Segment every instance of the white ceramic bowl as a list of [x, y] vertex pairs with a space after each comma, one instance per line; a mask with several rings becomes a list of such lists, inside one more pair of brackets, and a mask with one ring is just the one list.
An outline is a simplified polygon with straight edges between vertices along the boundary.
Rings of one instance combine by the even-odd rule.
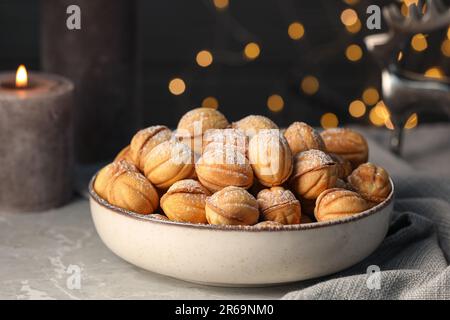
[[219, 226], [182, 223], [160, 220], [147, 216], [137, 214], [111, 205], [97, 195], [93, 189], [94, 176], [89, 187], [91, 212], [96, 229], [106, 246], [119, 256], [130, 263], [147, 270], [172, 277], [192, 282], [222, 286], [259, 286], [280, 284], [314, 278], [334, 273], [347, 268], [362, 260], [373, 252], [383, 240], [387, 232], [393, 207], [394, 187], [392, 183], [392, 192], [385, 201], [365, 212], [343, 219], [324, 222], [259, 229], [247, 226]]

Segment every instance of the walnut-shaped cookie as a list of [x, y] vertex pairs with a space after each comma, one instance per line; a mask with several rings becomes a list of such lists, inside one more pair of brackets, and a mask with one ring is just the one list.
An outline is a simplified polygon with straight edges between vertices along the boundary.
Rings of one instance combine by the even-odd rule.
[[253, 225], [257, 223], [259, 218], [259, 212], [257, 200], [249, 193], [245, 189], [233, 186], [229, 186], [217, 192], [206, 199], [206, 204], [205, 208], [207, 221], [211, 224], [218, 225]]
[[273, 121], [266, 117], [259, 115], [249, 115], [236, 122], [232, 123], [232, 128], [238, 129], [242, 131], [250, 138], [257, 134], [262, 130], [278, 130], [278, 127]]
[[160, 200], [161, 207], [168, 218], [174, 221], [194, 223], [207, 223], [205, 209], [205, 202], [207, 197], [212, 194], [196, 180], [186, 179], [187, 180], [182, 180], [175, 183], [170, 187], [165, 195]]
[[287, 181], [293, 170], [293, 163], [292, 154], [286, 139], [277, 131], [267, 130], [262, 130], [251, 138], [249, 145], [248, 156], [254, 172], [260, 183], [268, 187], [281, 185], [286, 181]]
[[195, 168], [199, 181], [212, 192], [218, 191], [228, 186], [235, 186], [247, 189], [251, 187], [253, 183], [253, 172], [248, 159], [238, 148], [232, 145], [219, 145], [215, 147], [208, 147], [205, 151], [200, 159], [196, 163]]
[[392, 188], [390, 181], [389, 175], [384, 168], [370, 163], [365, 163], [356, 168], [348, 178], [348, 182], [352, 189], [359, 193], [364, 198], [368, 201], [375, 203], [379, 203], [385, 200], [391, 192]]
[[224, 129], [229, 127], [229, 122], [223, 114], [217, 110], [210, 108], [196, 108], [183, 115], [178, 124], [176, 135], [179, 140], [186, 144], [197, 154], [202, 154], [202, 144], [203, 136], [209, 129]]
[[107, 189], [109, 184], [118, 176], [123, 173], [127, 171], [131, 171], [138, 172], [137, 168], [131, 163], [125, 160], [120, 160], [109, 164], [103, 168], [99, 171], [93, 185], [94, 189], [99, 196], [106, 200], [107, 200]]
[[248, 137], [241, 130], [228, 128], [229, 129], [211, 129], [206, 132], [203, 137], [203, 152], [209, 147], [215, 148], [219, 145], [232, 145], [236, 147], [244, 154], [247, 155], [248, 143]]
[[130, 148], [129, 155], [133, 161], [134, 164], [142, 171], [144, 170], [145, 160], [148, 153], [155, 147], [161, 143], [171, 139], [172, 133], [170, 129], [165, 126], [158, 125], [146, 128], [139, 131], [134, 135], [130, 144]]
[[314, 149], [325, 151], [325, 146], [323, 141], [320, 135], [317, 131], [307, 124], [303, 122], [294, 122], [288, 127], [284, 133], [284, 135], [294, 155], [300, 152], [309, 150]]
[[330, 153], [329, 152], [329, 156], [336, 162], [337, 170], [337, 174], [339, 179], [346, 180], [347, 178], [351, 173], [353, 169], [350, 161], [336, 154]]
[[316, 199], [320, 193], [327, 189], [334, 187], [337, 180], [337, 176], [336, 163], [331, 158], [331, 157], [322, 151], [313, 149], [299, 153], [294, 157], [294, 171], [290, 180], [290, 183], [293, 189], [299, 197], [307, 199]]
[[336, 154], [350, 161], [354, 169], [361, 164], [367, 162], [368, 158], [368, 145], [366, 139], [359, 133], [351, 129], [345, 128], [333, 128], [325, 130], [321, 134], [322, 138], [325, 144], [327, 152]]
[[166, 189], [168, 188], [177, 181], [189, 178], [193, 175], [194, 169], [194, 155], [191, 149], [187, 145], [172, 139], [173, 140], [166, 141], [153, 148], [147, 155], [145, 160], [144, 173], [147, 178], [159, 189]]
[[114, 162], [117, 162], [121, 160], [125, 160], [131, 163], [133, 163], [133, 159], [131, 157], [130, 149], [131, 149], [129, 144], [128, 146], [124, 147], [116, 156], [114, 160]]
[[118, 207], [142, 214], [150, 214], [155, 211], [159, 204], [159, 197], [157, 192], [151, 183], [141, 173], [133, 171], [127, 171], [117, 176], [108, 186], [107, 191], [108, 202]]
[[300, 224], [301, 210], [299, 201], [297, 200], [292, 192], [281, 187], [271, 187], [273, 188], [261, 190], [258, 194], [257, 199], [263, 220], [277, 222], [285, 225], [288, 224]]
[[338, 219], [354, 215], [363, 212], [369, 208], [368, 202], [357, 193], [352, 191], [337, 188], [334, 188], [323, 191], [319, 196], [316, 201], [315, 216], [318, 222], [323, 221]]

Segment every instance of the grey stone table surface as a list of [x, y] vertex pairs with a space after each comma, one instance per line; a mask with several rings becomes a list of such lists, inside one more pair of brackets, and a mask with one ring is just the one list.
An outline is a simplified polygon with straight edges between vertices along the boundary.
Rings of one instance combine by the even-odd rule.
[[[298, 283], [285, 286], [260, 288], [225, 288], [204, 286], [177, 280], [142, 270], [120, 259], [107, 249], [98, 237], [91, 219], [88, 200], [79, 196], [64, 207], [40, 213], [14, 213], [0, 212], [0, 299], [194, 299], [276, 299], [299, 287]], [[450, 125], [424, 126], [407, 133], [405, 149], [406, 161], [389, 154], [383, 146], [386, 136], [382, 131], [365, 131], [370, 138], [371, 161], [382, 164], [393, 174], [403, 174], [413, 170], [429, 170], [430, 174], [450, 175]], [[80, 274], [79, 283], [73, 279]]]

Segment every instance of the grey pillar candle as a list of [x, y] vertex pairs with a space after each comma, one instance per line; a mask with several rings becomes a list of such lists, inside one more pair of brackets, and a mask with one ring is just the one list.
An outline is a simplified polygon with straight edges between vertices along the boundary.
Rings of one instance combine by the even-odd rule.
[[[76, 118], [75, 125], [75, 145], [77, 161], [81, 163], [91, 163], [113, 158], [116, 153], [129, 142], [137, 127], [138, 115], [135, 102], [135, 72], [136, 58], [135, 27], [136, 21], [135, 0], [41, 0], [41, 57], [43, 69], [48, 72], [60, 74], [72, 80], [75, 85]], [[66, 21], [69, 16], [66, 12], [69, 5], [78, 5], [81, 13], [81, 30], [69, 30], [66, 25]]]
[[16, 88], [15, 77], [15, 71], [10, 73], [0, 73], [0, 211], [15, 212], [40, 211], [59, 206], [68, 201], [72, 197], [73, 137], [73, 103], [72, 99], [74, 86], [69, 80], [58, 76], [39, 73], [30, 73], [28, 86], [21, 88]]

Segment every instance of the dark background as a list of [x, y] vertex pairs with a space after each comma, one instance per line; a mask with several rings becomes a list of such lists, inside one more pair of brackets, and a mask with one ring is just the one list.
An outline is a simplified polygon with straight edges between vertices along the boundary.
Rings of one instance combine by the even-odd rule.
[[[340, 20], [340, 12], [350, 6], [340, 0], [299, 1], [287, 0], [260, 0], [230, 1], [229, 7], [225, 11], [216, 10], [211, 1], [204, 0], [188, 1], [183, 0], [137, 1], [137, 9], [139, 71], [141, 86], [142, 125], [163, 123], [175, 127], [179, 117], [189, 109], [199, 106], [206, 96], [215, 96], [219, 102], [219, 109], [233, 121], [252, 113], [268, 115], [280, 125], [287, 125], [294, 120], [302, 120], [317, 126], [323, 113], [330, 112], [337, 114], [340, 124], [357, 123], [370, 125], [367, 112], [363, 118], [353, 119], [348, 112], [348, 103], [359, 98], [366, 87], [380, 85], [380, 74], [377, 66], [365, 49], [363, 58], [356, 63], [346, 60], [344, 52], [349, 43], [357, 43], [363, 47], [362, 38], [370, 32], [364, 26], [366, 16], [365, 10], [369, 4], [386, 4], [394, 1], [359, 1], [354, 7], [363, 22], [363, 28], [356, 35], [347, 32]], [[39, 11], [39, 1], [27, 0], [0, 0], [0, 70], [14, 70], [21, 62], [33, 70], [40, 70]], [[429, 37], [429, 48], [423, 53], [408, 52], [402, 62], [406, 69], [423, 72], [432, 66], [439, 65], [447, 74], [449, 61], [440, 52], [440, 44], [444, 38], [446, 30]], [[304, 95], [299, 88], [302, 77], [309, 74], [315, 75], [320, 81], [320, 91], [312, 97]], [[255, 61], [247, 61], [241, 57], [243, 48], [250, 40], [260, 43], [261, 54]], [[305, 37], [297, 42], [290, 39], [287, 33], [288, 24], [296, 20], [301, 21], [305, 27]], [[186, 92], [178, 97], [168, 92], [168, 81], [177, 76], [182, 77], [187, 85]], [[195, 63], [195, 55], [202, 49], [209, 49], [214, 54], [214, 62], [210, 67], [202, 68]], [[267, 97], [274, 93], [282, 95], [286, 104], [281, 112], [273, 113], [267, 107]], [[445, 113], [420, 114], [420, 123], [450, 120]]]

